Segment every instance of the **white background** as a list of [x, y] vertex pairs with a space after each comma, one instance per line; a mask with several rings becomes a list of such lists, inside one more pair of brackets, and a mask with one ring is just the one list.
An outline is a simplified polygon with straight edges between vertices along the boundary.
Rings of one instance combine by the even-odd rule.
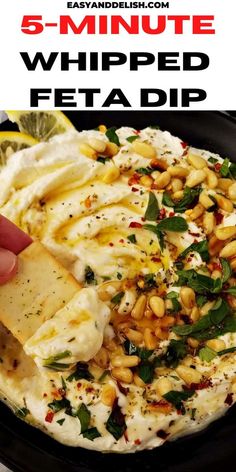
[[[140, 88], [159, 88], [168, 91], [169, 88], [201, 88], [207, 90], [208, 98], [204, 101], [192, 105], [190, 109], [236, 109], [236, 94], [235, 90], [236, 64], [234, 50], [236, 42], [236, 0], [170, 0], [170, 9], [120, 9], [108, 10], [88, 9], [66, 9], [67, 0], [7, 0], [1, 8], [0, 25], [0, 37], [1, 41], [0, 58], [1, 70], [0, 81], [0, 109], [30, 109], [30, 88], [102, 88], [102, 95], [97, 95], [93, 109], [101, 109], [102, 104], [112, 88], [121, 88], [131, 103], [133, 109], [140, 109], [139, 94]], [[128, 19], [130, 15], [161, 15], [186, 14], [215, 15], [216, 35], [192, 35], [190, 25], [186, 26], [184, 35], [174, 35], [172, 22], [165, 33], [158, 35], [149, 35], [142, 33], [138, 35], [129, 35], [124, 31], [119, 35], [100, 35], [72, 34], [60, 36], [56, 28], [49, 28], [39, 35], [26, 35], [21, 32], [21, 22], [23, 15], [43, 15], [45, 22], [58, 21], [59, 15], [71, 15], [75, 23], [79, 24], [86, 14], [94, 15], [119, 14]], [[158, 72], [155, 65], [144, 67], [137, 72], [130, 72], [127, 65], [115, 67], [109, 72], [78, 72], [75, 65], [69, 72], [61, 72], [59, 60], [51, 72], [43, 72], [41, 67], [34, 72], [28, 72], [18, 51], [27, 51], [32, 58], [36, 51], [43, 51], [46, 57], [52, 51], [68, 51], [76, 58], [78, 51], [118, 51], [127, 53], [131, 51], [143, 51], [155, 54], [159, 51], [202, 51], [210, 56], [211, 64], [207, 70], [196, 72]], [[54, 109], [53, 99], [49, 101], [41, 101], [40, 109]], [[79, 109], [85, 109], [84, 95], [77, 95], [76, 99]], [[168, 104], [160, 109], [170, 109]], [[123, 108], [114, 105], [112, 109]]]

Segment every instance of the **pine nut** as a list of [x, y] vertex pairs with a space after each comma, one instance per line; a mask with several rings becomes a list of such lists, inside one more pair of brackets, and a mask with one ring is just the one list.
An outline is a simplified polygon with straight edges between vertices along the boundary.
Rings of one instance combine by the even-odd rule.
[[225, 349], [226, 347], [226, 345], [224, 341], [219, 339], [210, 339], [212, 340], [208, 340], [206, 343], [207, 346], [217, 352], [218, 352]]
[[215, 173], [211, 170], [207, 168], [205, 169], [204, 169], [206, 173], [206, 179], [207, 185], [209, 189], [213, 189], [217, 187], [218, 183], [218, 179]]
[[204, 232], [208, 235], [212, 233], [214, 229], [215, 225], [215, 218], [213, 213], [211, 212], [205, 212], [204, 216], [203, 217], [203, 224]]
[[144, 157], [148, 158], [153, 159], [156, 157], [156, 152], [155, 148], [152, 145], [136, 140], [132, 143], [132, 148], [135, 153], [139, 154]]
[[124, 367], [116, 367], [112, 369], [112, 373], [113, 377], [122, 382], [130, 384], [133, 380], [133, 375], [132, 371], [128, 368]]
[[203, 182], [206, 178], [206, 172], [203, 170], [195, 170], [191, 171], [186, 181], [186, 186], [192, 188], [198, 185]]
[[109, 168], [106, 173], [102, 178], [102, 181], [107, 184], [109, 184], [113, 182], [118, 179], [120, 175], [120, 171], [119, 170], [116, 166], [113, 166]]
[[196, 305], [191, 311], [190, 318], [193, 322], [194, 324], [197, 320], [198, 322], [198, 320], [200, 316], [199, 309]]
[[96, 151], [100, 153], [103, 153], [105, 151], [106, 147], [106, 142], [103, 141], [93, 137], [88, 140], [89, 145]]
[[152, 319], [153, 311], [152, 313], [151, 309], [146, 308], [145, 313], [144, 311], [144, 315], [145, 317], [150, 319], [151, 317]]
[[213, 301], [209, 301], [207, 302], [200, 308], [200, 312], [201, 316], [203, 316], [207, 315], [210, 310], [212, 309], [215, 304], [215, 302]]
[[176, 371], [179, 376], [185, 383], [189, 385], [192, 383], [200, 383], [202, 377], [201, 373], [197, 371], [197, 370], [187, 366], [181, 365], [179, 365], [176, 369]]
[[132, 342], [136, 344], [140, 344], [143, 340], [143, 334], [141, 332], [134, 330], [130, 328], [129, 328], [125, 330], [125, 334], [128, 339]]
[[213, 257], [219, 254], [219, 253], [224, 246], [224, 241], [219, 241], [215, 234], [214, 234], [210, 237], [208, 246], [209, 250], [209, 254]]
[[158, 178], [161, 174], [161, 172], [159, 171], [154, 171], [154, 173], [153, 171], [151, 175], [154, 180]]
[[141, 177], [139, 183], [140, 181], [140, 184], [148, 188], [151, 187], [153, 183], [153, 179], [150, 177], [146, 175], [145, 175]]
[[107, 127], [105, 125], [101, 124], [100, 126], [99, 124], [98, 130], [103, 133], [105, 133], [107, 131]]
[[158, 189], [162, 189], [166, 187], [170, 182], [171, 178], [170, 174], [166, 171], [165, 171], [155, 180], [155, 184], [157, 188]]
[[133, 379], [133, 380], [136, 386], [143, 388], [145, 388], [146, 385], [140, 377], [135, 373], [134, 372]]
[[81, 143], [79, 146], [79, 151], [87, 157], [92, 159], [95, 160], [97, 159], [97, 154], [95, 150], [92, 147], [85, 143]]
[[138, 365], [140, 361], [140, 359], [138, 356], [134, 355], [119, 355], [121, 356], [116, 356], [112, 358], [112, 366], [115, 367], [134, 367]]
[[221, 278], [222, 274], [221, 271], [217, 270], [214, 270], [211, 274], [211, 278], [215, 280], [218, 278]]
[[172, 190], [173, 194], [174, 193], [183, 189], [183, 183], [181, 179], [177, 178], [173, 178], [171, 182]]
[[103, 154], [109, 157], [113, 157], [114, 156], [119, 152], [119, 148], [116, 144], [111, 142], [108, 142], [107, 141], [105, 150]]
[[166, 315], [162, 318], [161, 319], [160, 324], [161, 328], [167, 328], [173, 326], [175, 323], [175, 317]]
[[236, 257], [234, 257], [234, 258], [230, 260], [230, 265], [233, 271], [236, 271]]
[[172, 390], [173, 386], [172, 382], [169, 379], [165, 378], [160, 378], [155, 384], [156, 389], [158, 394], [161, 396], [165, 395], [167, 393]]
[[200, 203], [198, 203], [191, 211], [191, 212], [189, 216], [190, 220], [193, 221], [200, 217], [201, 216], [202, 216], [205, 211], [205, 210], [204, 206]]
[[164, 340], [168, 339], [169, 335], [168, 331], [161, 328], [162, 327], [157, 327], [155, 330], [155, 335], [158, 339], [163, 340]]
[[192, 165], [195, 169], [202, 169], [208, 166], [205, 160], [201, 156], [193, 154], [188, 154], [187, 156], [187, 160], [191, 166]]
[[211, 199], [205, 191], [202, 191], [200, 194], [199, 198], [199, 202], [203, 205], [203, 207], [207, 209], [213, 206], [214, 204], [213, 200]]
[[150, 164], [153, 169], [159, 169], [164, 171], [167, 170], [168, 166], [167, 162], [162, 158], [163, 159], [156, 158], [154, 159], [152, 159]]
[[236, 234], [236, 227], [234, 226], [230, 226], [226, 227], [216, 228], [215, 233], [216, 237], [220, 240], [226, 240], [231, 238], [235, 236]]
[[178, 190], [180, 191], [176, 191], [172, 196], [174, 200], [180, 200], [182, 199], [184, 195], [184, 191], [182, 190]]
[[132, 309], [131, 314], [132, 318], [139, 320], [143, 317], [146, 305], [147, 300], [145, 295], [142, 294], [138, 299], [135, 304], [134, 308]]
[[145, 328], [144, 333], [144, 340], [146, 348], [152, 350], [156, 348], [157, 346], [157, 339], [152, 333], [151, 329], [149, 328]]
[[94, 359], [97, 365], [105, 369], [106, 368], [108, 367], [109, 363], [109, 356], [107, 350], [103, 347], [101, 347], [97, 354], [94, 357]]
[[165, 303], [163, 299], [157, 296], [153, 296], [149, 299], [149, 303], [150, 307], [155, 315], [156, 316], [159, 318], [161, 318], [164, 316], [165, 312]]
[[198, 347], [199, 343], [199, 341], [191, 337], [190, 336], [187, 340], [188, 345], [193, 348], [196, 349]]
[[231, 201], [222, 195], [218, 194], [217, 193], [214, 197], [216, 200], [219, 207], [220, 208], [225, 211], [229, 213], [232, 213], [234, 209], [233, 204]]
[[222, 249], [220, 253], [220, 257], [224, 258], [228, 258], [235, 257], [236, 255], [236, 240], [229, 242], [223, 249]]
[[180, 293], [180, 297], [183, 304], [186, 308], [191, 309], [194, 307], [195, 303], [195, 295], [194, 290], [186, 286], [183, 287], [181, 287]]
[[173, 177], [185, 178], [187, 177], [189, 173], [189, 169], [181, 166], [169, 166], [167, 170], [169, 174]]
[[235, 199], [236, 201], [236, 182], [232, 184], [228, 189], [228, 194], [230, 199], [234, 201]]
[[112, 407], [113, 404], [117, 396], [115, 387], [109, 384], [107, 384], [103, 386], [101, 397], [101, 401], [104, 405]]
[[218, 181], [218, 188], [224, 191], [224, 192], [228, 192], [229, 187], [233, 184], [233, 181], [231, 179], [225, 178], [220, 178]]

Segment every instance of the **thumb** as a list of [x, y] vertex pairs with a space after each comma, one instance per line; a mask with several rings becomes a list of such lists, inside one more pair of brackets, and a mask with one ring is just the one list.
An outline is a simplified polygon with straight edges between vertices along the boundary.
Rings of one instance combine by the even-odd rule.
[[0, 285], [1, 285], [9, 281], [16, 274], [17, 268], [17, 257], [15, 254], [8, 250], [1, 248], [0, 249]]

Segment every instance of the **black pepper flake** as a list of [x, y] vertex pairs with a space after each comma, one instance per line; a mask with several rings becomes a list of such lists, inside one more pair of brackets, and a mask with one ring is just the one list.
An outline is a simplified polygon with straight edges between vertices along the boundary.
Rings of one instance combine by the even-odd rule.
[[164, 440], [168, 438], [167, 437], [169, 436], [169, 433], [165, 432], [165, 431], [161, 429], [157, 431], [156, 434], [158, 437]]
[[229, 393], [226, 397], [225, 401], [223, 402], [230, 406], [232, 405], [233, 401], [233, 393]]

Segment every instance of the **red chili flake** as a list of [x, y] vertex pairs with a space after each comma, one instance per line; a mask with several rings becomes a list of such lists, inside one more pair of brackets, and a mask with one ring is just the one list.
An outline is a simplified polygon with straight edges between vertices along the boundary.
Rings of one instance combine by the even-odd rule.
[[154, 262], [161, 262], [161, 259], [157, 257], [156, 258], [155, 256], [150, 259]]
[[135, 445], [140, 445], [141, 444], [141, 440], [140, 439], [136, 439], [134, 442]]
[[137, 173], [135, 173], [129, 178], [128, 183], [128, 185], [131, 186], [135, 184], [138, 184], [140, 180], [141, 176]]
[[135, 135], [139, 135], [141, 132], [141, 130], [135, 130], [134, 133]]
[[120, 243], [124, 243], [124, 239], [120, 239], [119, 241]]
[[162, 208], [159, 213], [159, 219], [161, 220], [165, 218], [166, 214], [166, 209], [164, 208]]
[[129, 224], [129, 228], [142, 228], [142, 224], [137, 222], [132, 222]]
[[94, 388], [92, 387], [87, 387], [86, 389], [86, 393], [90, 393], [94, 391]]
[[109, 246], [113, 247], [115, 245], [111, 242], [110, 241]]
[[132, 187], [131, 191], [133, 192], [137, 192], [140, 190], [138, 188], [134, 187]]
[[58, 391], [60, 390], [55, 390], [51, 392], [51, 393], [54, 398], [60, 398], [61, 396], [60, 392]]
[[203, 379], [201, 382], [197, 383], [191, 383], [188, 389], [193, 390], [202, 390], [206, 388], [212, 387], [213, 386], [212, 381], [211, 379]]
[[233, 393], [229, 393], [226, 398], [224, 402], [225, 403], [230, 406], [232, 405], [233, 401]]
[[82, 385], [83, 384], [79, 382], [78, 384], [77, 382], [77, 388], [80, 389]]
[[170, 212], [169, 215], [169, 217], [172, 217], [176, 214], [174, 212]]
[[184, 150], [187, 146], [188, 148], [188, 143], [182, 141], [181, 144], [181, 145]]
[[214, 212], [215, 220], [216, 218], [216, 223], [217, 225], [221, 223], [224, 217], [221, 213], [217, 212]]
[[45, 419], [46, 422], [51, 423], [52, 423], [54, 417], [54, 413], [51, 411], [49, 411], [46, 416]]
[[151, 188], [153, 190], [158, 190], [158, 188], [156, 184], [154, 183], [152, 183]]
[[217, 162], [214, 166], [215, 171], [218, 172], [219, 172], [222, 166], [222, 164], [218, 163]]
[[213, 270], [215, 270], [222, 271], [222, 267], [219, 261], [218, 263], [214, 262], [213, 262], [212, 265]]

